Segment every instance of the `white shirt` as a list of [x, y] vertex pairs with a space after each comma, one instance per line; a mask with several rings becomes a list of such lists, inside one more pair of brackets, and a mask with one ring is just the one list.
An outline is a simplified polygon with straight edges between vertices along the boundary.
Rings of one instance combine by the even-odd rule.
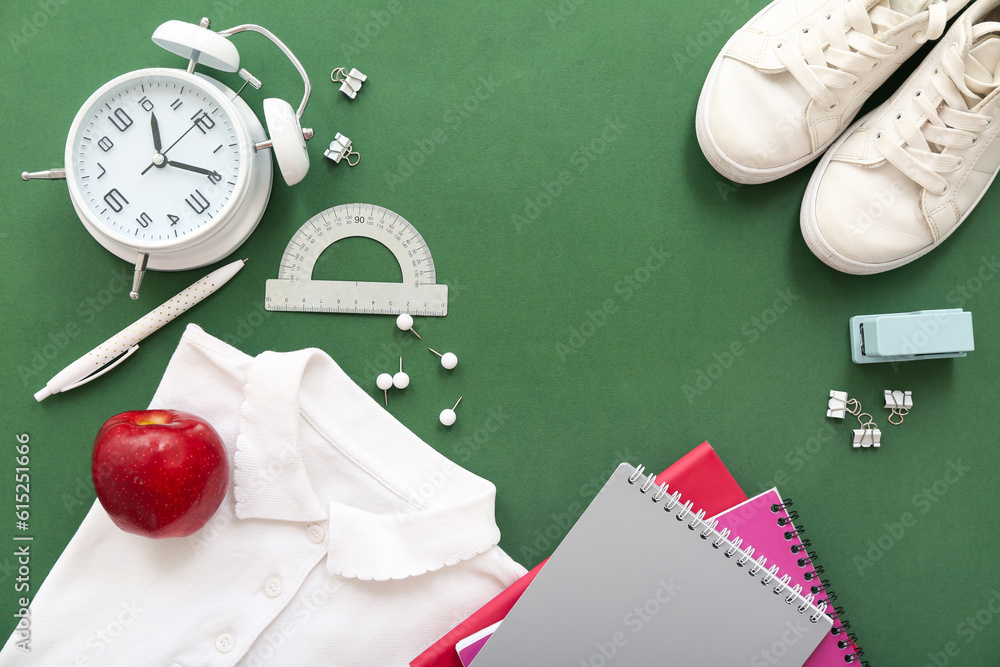
[[250, 357], [189, 324], [149, 407], [177, 409], [201, 416], [221, 434], [230, 455], [231, 485], [220, 509], [206, 527], [186, 538], [150, 539], [120, 531], [97, 501], [31, 603], [30, 654], [16, 648], [16, 630], [0, 653], [0, 667], [23, 665], [163, 667], [403, 665], [526, 572], [497, 546], [500, 536], [494, 517], [495, 485], [451, 463], [403, 426], [351, 380], [327, 354], [315, 349]]

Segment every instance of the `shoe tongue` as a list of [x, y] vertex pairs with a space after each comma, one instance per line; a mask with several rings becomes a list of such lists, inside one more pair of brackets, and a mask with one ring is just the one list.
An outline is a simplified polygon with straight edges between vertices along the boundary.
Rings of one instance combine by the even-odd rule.
[[880, 0], [877, 4], [885, 7], [893, 11], [906, 16], [911, 17], [927, 9], [929, 4], [928, 0]]
[[[872, 15], [872, 10], [877, 7], [881, 7], [892, 12], [909, 18], [919, 13], [927, 10], [931, 0], [876, 0], [873, 2], [869, 0], [868, 5], [868, 12]], [[875, 22], [879, 13], [875, 11], [875, 15], [871, 17], [875, 35], [878, 39], [885, 33], [890, 31], [898, 25], [898, 21], [884, 25]], [[884, 16], [882, 20], [886, 20]]]
[[983, 97], [987, 95], [995, 89], [1000, 82], [1000, 32], [992, 32], [979, 37], [969, 52], [965, 62], [965, 81], [970, 90]]

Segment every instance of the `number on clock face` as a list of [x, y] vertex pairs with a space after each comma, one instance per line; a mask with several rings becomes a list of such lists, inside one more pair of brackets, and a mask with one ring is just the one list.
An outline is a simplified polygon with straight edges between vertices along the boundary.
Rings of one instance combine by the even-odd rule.
[[75, 156], [74, 175], [87, 206], [108, 228], [134, 239], [155, 242], [180, 238], [206, 225], [222, 211], [234, 192], [241, 170], [239, 142], [234, 122], [210, 94], [188, 82], [165, 75], [151, 75], [123, 82], [98, 99], [87, 111], [73, 144]]

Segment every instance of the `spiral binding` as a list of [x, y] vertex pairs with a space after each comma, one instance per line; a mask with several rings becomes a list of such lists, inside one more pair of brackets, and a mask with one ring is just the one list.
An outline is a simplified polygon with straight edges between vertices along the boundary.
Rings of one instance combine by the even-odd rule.
[[[804, 568], [808, 567], [812, 568], [803, 575], [807, 581], [819, 580], [817, 585], [812, 585], [809, 592], [815, 596], [825, 592], [825, 597], [817, 601], [817, 606], [821, 601], [834, 622], [830, 633], [840, 638], [837, 643], [838, 648], [845, 651], [845, 663], [852, 664], [859, 661], [864, 652], [857, 644], [855, 634], [848, 632], [851, 626], [849, 622], [843, 618], [843, 608], [832, 604], [838, 597], [831, 591], [829, 580], [820, 578], [824, 571], [822, 567], [815, 564], [818, 554], [810, 549], [811, 545], [808, 539], [802, 539], [790, 546], [790, 552], [798, 556], [797, 565]], [[805, 530], [800, 526], [794, 526], [793, 522], [798, 520], [799, 516], [796, 510], [786, 510], [793, 505], [793, 500], [785, 498], [780, 504], [775, 503], [769, 508], [774, 515], [784, 510], [787, 516], [777, 518], [777, 526], [784, 527], [791, 524], [795, 530], [784, 532], [784, 538], [789, 541], [802, 534]], [[861, 665], [868, 666], [868, 661], [861, 661]]]
[[[803, 600], [796, 608], [799, 614], [805, 614], [813, 604], [819, 610], [807, 616], [810, 622], [815, 623], [826, 613], [827, 600], [817, 601], [814, 593], [802, 591], [801, 585], [790, 586], [790, 577], [779, 575], [777, 565], [768, 566], [766, 556], [754, 557], [754, 547], [741, 548], [742, 540], [738, 537], [729, 540], [730, 530], [716, 531], [718, 521], [714, 519], [706, 521], [704, 511], [695, 511], [691, 501], [682, 502], [680, 493], [676, 491], [668, 494], [668, 484], [656, 484], [654, 475], [648, 475], [639, 488], [640, 493], [647, 494], [656, 489], [651, 497], [652, 503], [661, 503], [665, 512], [672, 513], [678, 521], [685, 522], [690, 530], [695, 531], [705, 540], [715, 535], [711, 543], [716, 550], [724, 548], [723, 555], [728, 558], [736, 558], [736, 565], [743, 568], [763, 585], [770, 588], [775, 595], [785, 594], [784, 600], [787, 605], [794, 605], [797, 599]], [[644, 466], [638, 466], [633, 474], [628, 477], [629, 484], [636, 485], [643, 476]]]

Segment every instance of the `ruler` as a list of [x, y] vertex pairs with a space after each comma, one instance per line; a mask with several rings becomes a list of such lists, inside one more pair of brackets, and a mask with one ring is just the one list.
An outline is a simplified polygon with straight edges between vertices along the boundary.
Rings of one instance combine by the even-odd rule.
[[[424, 316], [446, 316], [447, 310], [448, 286], [436, 284], [436, 273], [433, 259], [425, 241], [413, 226], [399, 215], [381, 206], [359, 203], [352, 203], [332, 207], [311, 218], [295, 232], [283, 253], [278, 278], [266, 280], [265, 309], [275, 311], [373, 314], [407, 314]], [[365, 237], [379, 242], [391, 251], [399, 264], [403, 279], [401, 283], [313, 280], [312, 273], [320, 254], [335, 242], [347, 237]]]

